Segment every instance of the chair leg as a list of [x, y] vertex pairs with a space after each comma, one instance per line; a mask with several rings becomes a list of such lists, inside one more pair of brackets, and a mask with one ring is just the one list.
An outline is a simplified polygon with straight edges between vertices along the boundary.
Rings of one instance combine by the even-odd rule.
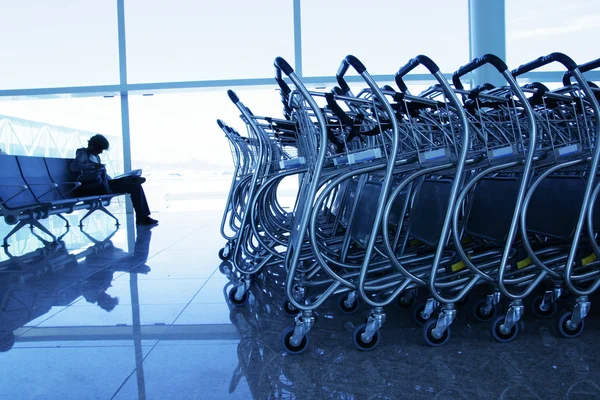
[[57, 241], [61, 241], [66, 235], [70, 230], [71, 225], [70, 224], [68, 220], [61, 214], [57, 214], [55, 215], [64, 221], [65, 221], [65, 227], [66, 229], [64, 233], [57, 237]]
[[120, 227], [116, 226], [113, 232], [112, 232], [105, 238], [101, 240], [97, 240], [84, 230], [84, 227], [80, 227], [80, 231], [92, 242], [97, 245], [103, 242], [107, 242], [111, 240], [114, 235], [118, 232], [119, 228]]
[[[56, 243], [57, 239], [55, 235], [38, 221], [39, 220], [32, 219], [30, 220], [25, 221], [30, 224], [32, 234], [41, 241], [46, 244]], [[38, 228], [41, 231], [45, 233], [52, 238], [52, 241], [48, 241], [43, 238], [34, 232], [33, 229], [34, 227]]]
[[101, 206], [97, 209], [102, 212], [103, 212], [110, 217], [114, 219], [117, 227], [121, 226], [120, 225], [119, 219], [115, 217], [104, 205], [99, 205]]
[[11, 236], [12, 236], [18, 231], [28, 224], [26, 221], [19, 221], [15, 227], [4, 237], [2, 247], [6, 248], [9, 247], [8, 240]]
[[67, 228], [67, 232], [69, 227], [70, 227], [70, 223], [69, 222], [64, 216], [60, 214], [56, 214], [57, 216], [58, 217], [64, 221], [65, 221], [66, 225], [64, 226]]
[[[6, 248], [9, 247], [8, 240], [11, 237], [17, 232], [24, 227], [28, 225], [31, 226], [32, 234], [41, 241], [47, 244], [51, 243], [56, 242], [56, 236], [53, 234], [44, 226], [38, 221], [32, 218], [27, 220], [19, 221], [18, 223], [4, 238], [2, 247]], [[41, 237], [33, 231], [34, 226], [40, 230], [45, 233], [52, 238], [52, 241], [48, 241]]]
[[100, 211], [106, 214], [110, 217], [114, 219], [117, 227], [120, 226], [119, 220], [102, 204], [99, 205], [90, 209], [81, 219], [79, 224], [80, 228], [83, 227], [83, 221], [89, 217], [92, 213], [96, 211]]
[[88, 211], [80, 220], [79, 224], [80, 228], [83, 227], [83, 221], [89, 217], [97, 208], [93, 207], [92, 208], [88, 210]]
[[56, 242], [61, 242], [65, 236], [66, 236], [68, 232], [69, 234], [70, 229], [70, 225], [69, 224], [66, 228], [66, 230], [62, 235], [58, 236], [56, 240], [58, 241]]

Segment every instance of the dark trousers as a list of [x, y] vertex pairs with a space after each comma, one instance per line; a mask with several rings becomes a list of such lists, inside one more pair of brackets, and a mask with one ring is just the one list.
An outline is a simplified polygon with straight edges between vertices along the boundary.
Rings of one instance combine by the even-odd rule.
[[136, 218], [143, 218], [149, 216], [151, 212], [150, 211], [142, 185], [134, 180], [126, 177], [118, 179], [110, 180], [107, 182], [114, 193], [126, 193], [130, 194], [133, 206], [136, 214]]

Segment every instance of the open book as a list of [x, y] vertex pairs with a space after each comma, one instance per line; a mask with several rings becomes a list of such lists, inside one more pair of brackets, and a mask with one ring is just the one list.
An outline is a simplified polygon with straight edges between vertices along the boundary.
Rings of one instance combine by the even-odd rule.
[[114, 177], [111, 179], [117, 179], [125, 177], [130, 177], [141, 176], [142, 174], [142, 169], [136, 169], [131, 171], [130, 171], [120, 175]]

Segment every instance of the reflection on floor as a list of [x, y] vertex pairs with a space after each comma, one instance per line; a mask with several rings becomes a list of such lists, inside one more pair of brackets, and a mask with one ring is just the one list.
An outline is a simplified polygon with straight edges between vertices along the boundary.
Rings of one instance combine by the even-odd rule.
[[[597, 315], [589, 316], [583, 336], [574, 340], [558, 339], [551, 322], [526, 317], [524, 330], [514, 343], [494, 344], [485, 325], [473, 322], [463, 311], [454, 324], [450, 344], [441, 348], [426, 348], [419, 339], [421, 333], [406, 312], [389, 307], [380, 346], [368, 353], [355, 351], [350, 337], [354, 327], [363, 321], [368, 309], [361, 309], [354, 316], [342, 315], [334, 301], [320, 309], [308, 352], [293, 357], [282, 350], [280, 333], [294, 321], [281, 311], [280, 270], [273, 270], [256, 280], [249, 303], [240, 309], [228, 304], [227, 291], [231, 285], [225, 274], [230, 266], [221, 264], [216, 254], [224, 242], [218, 234], [219, 214], [211, 211], [187, 213], [168, 212], [160, 215], [161, 225], [152, 229], [135, 227], [131, 218], [121, 214], [122, 226], [115, 231], [110, 219], [99, 216], [89, 222], [84, 231], [71, 227], [59, 245], [43, 245], [27, 232], [20, 232], [6, 252], [0, 252], [0, 399], [424, 399], [509, 399], [600, 398], [600, 327]], [[64, 226], [56, 225], [57, 232], [64, 232]]]

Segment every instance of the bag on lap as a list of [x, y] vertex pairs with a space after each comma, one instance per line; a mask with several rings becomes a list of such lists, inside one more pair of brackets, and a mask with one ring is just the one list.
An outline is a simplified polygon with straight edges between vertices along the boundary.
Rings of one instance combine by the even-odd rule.
[[82, 184], [82, 189], [88, 192], [92, 192], [100, 194], [106, 193], [110, 193], [110, 189], [107, 178], [106, 171], [103, 169], [96, 171], [83, 171], [79, 173], [77, 180], [79, 182]]

